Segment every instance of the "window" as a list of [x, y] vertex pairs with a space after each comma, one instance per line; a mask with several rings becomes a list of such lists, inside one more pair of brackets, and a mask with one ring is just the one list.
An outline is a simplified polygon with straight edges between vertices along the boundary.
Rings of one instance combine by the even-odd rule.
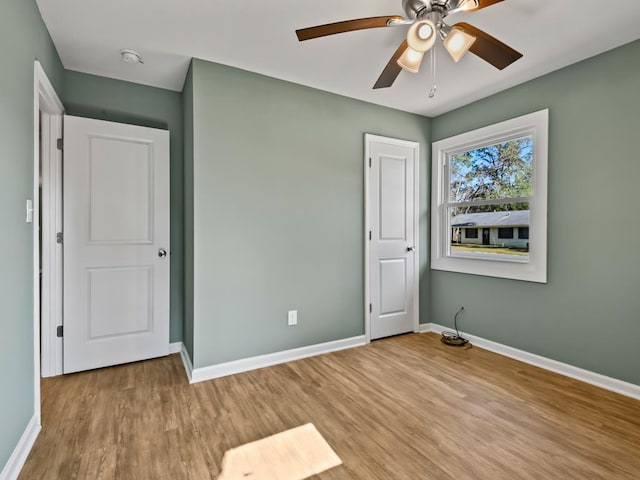
[[498, 238], [501, 239], [513, 239], [514, 237], [513, 228], [506, 228], [502, 227], [504, 228], [498, 228]]
[[[432, 202], [432, 269], [516, 279], [546, 283], [546, 266], [548, 110], [544, 110], [433, 143]], [[482, 233], [480, 242], [479, 229]]]

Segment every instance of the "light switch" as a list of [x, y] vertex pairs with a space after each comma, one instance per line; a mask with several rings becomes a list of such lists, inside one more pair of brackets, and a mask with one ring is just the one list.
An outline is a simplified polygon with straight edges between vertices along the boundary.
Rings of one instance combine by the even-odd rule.
[[31, 199], [27, 199], [26, 202], [26, 223], [33, 223], [33, 213], [34, 211], [33, 206], [33, 202]]

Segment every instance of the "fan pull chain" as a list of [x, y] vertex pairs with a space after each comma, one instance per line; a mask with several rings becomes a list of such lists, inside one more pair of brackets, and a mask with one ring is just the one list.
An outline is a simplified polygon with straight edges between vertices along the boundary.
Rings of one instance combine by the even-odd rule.
[[435, 48], [430, 49], [430, 63], [431, 77], [433, 84], [431, 89], [428, 95], [429, 98], [434, 98], [437, 90], [436, 73], [436, 57]]

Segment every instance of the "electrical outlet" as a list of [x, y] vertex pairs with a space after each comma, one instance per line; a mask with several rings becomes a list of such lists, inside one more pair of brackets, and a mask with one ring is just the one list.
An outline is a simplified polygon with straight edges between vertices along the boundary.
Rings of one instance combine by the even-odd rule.
[[292, 311], [288, 311], [288, 326], [292, 326], [297, 325], [297, 310], [290, 310]]

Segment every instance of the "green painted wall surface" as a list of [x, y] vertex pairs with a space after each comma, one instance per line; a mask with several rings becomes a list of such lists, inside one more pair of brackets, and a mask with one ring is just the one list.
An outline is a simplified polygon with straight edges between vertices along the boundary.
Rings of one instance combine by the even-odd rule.
[[[421, 169], [425, 193], [430, 121], [425, 118], [212, 63], [195, 60], [193, 66], [194, 142], [194, 281], [194, 367], [199, 367], [364, 334], [363, 317], [364, 133], [371, 133], [418, 141], [421, 145]], [[424, 192], [421, 198], [421, 270], [425, 269], [427, 200]], [[287, 310], [298, 309], [298, 327], [287, 327]]]
[[0, 383], [2, 390], [0, 397], [0, 472], [15, 448], [34, 412], [33, 272], [33, 227], [25, 222], [25, 200], [33, 198], [33, 108], [34, 60], [38, 59], [42, 64], [54, 86], [60, 94], [63, 83], [63, 68], [33, 0], [3, 0], [0, 4], [0, 58], [3, 62], [0, 82], [0, 223], [2, 230], [0, 237], [0, 343]]
[[194, 214], [194, 195], [193, 191], [194, 179], [194, 127], [193, 74], [191, 65], [187, 76], [182, 94], [184, 129], [184, 243], [185, 247], [184, 278], [184, 327], [183, 342], [193, 362], [194, 318], [193, 310], [194, 306], [193, 300], [194, 296], [193, 284], [194, 278], [194, 228], [193, 224]]
[[432, 129], [433, 141], [545, 108], [550, 108], [549, 158], [548, 281], [546, 285], [437, 271], [431, 273], [430, 321], [452, 326], [452, 317], [459, 306], [465, 306], [460, 327], [468, 332], [511, 346], [640, 385], [640, 303], [637, 296], [640, 283], [640, 254], [637, 247], [640, 230], [637, 211], [640, 174], [640, 159], [638, 141], [638, 117], [640, 110], [640, 40], [558, 71], [434, 119]]
[[169, 130], [171, 147], [170, 162], [171, 231], [170, 235], [171, 249], [171, 276], [170, 295], [171, 323], [170, 336], [171, 342], [182, 341], [183, 329], [184, 238], [183, 233], [183, 146], [182, 101], [180, 93], [152, 87], [70, 71], [66, 71], [63, 99], [67, 113], [71, 115]]

